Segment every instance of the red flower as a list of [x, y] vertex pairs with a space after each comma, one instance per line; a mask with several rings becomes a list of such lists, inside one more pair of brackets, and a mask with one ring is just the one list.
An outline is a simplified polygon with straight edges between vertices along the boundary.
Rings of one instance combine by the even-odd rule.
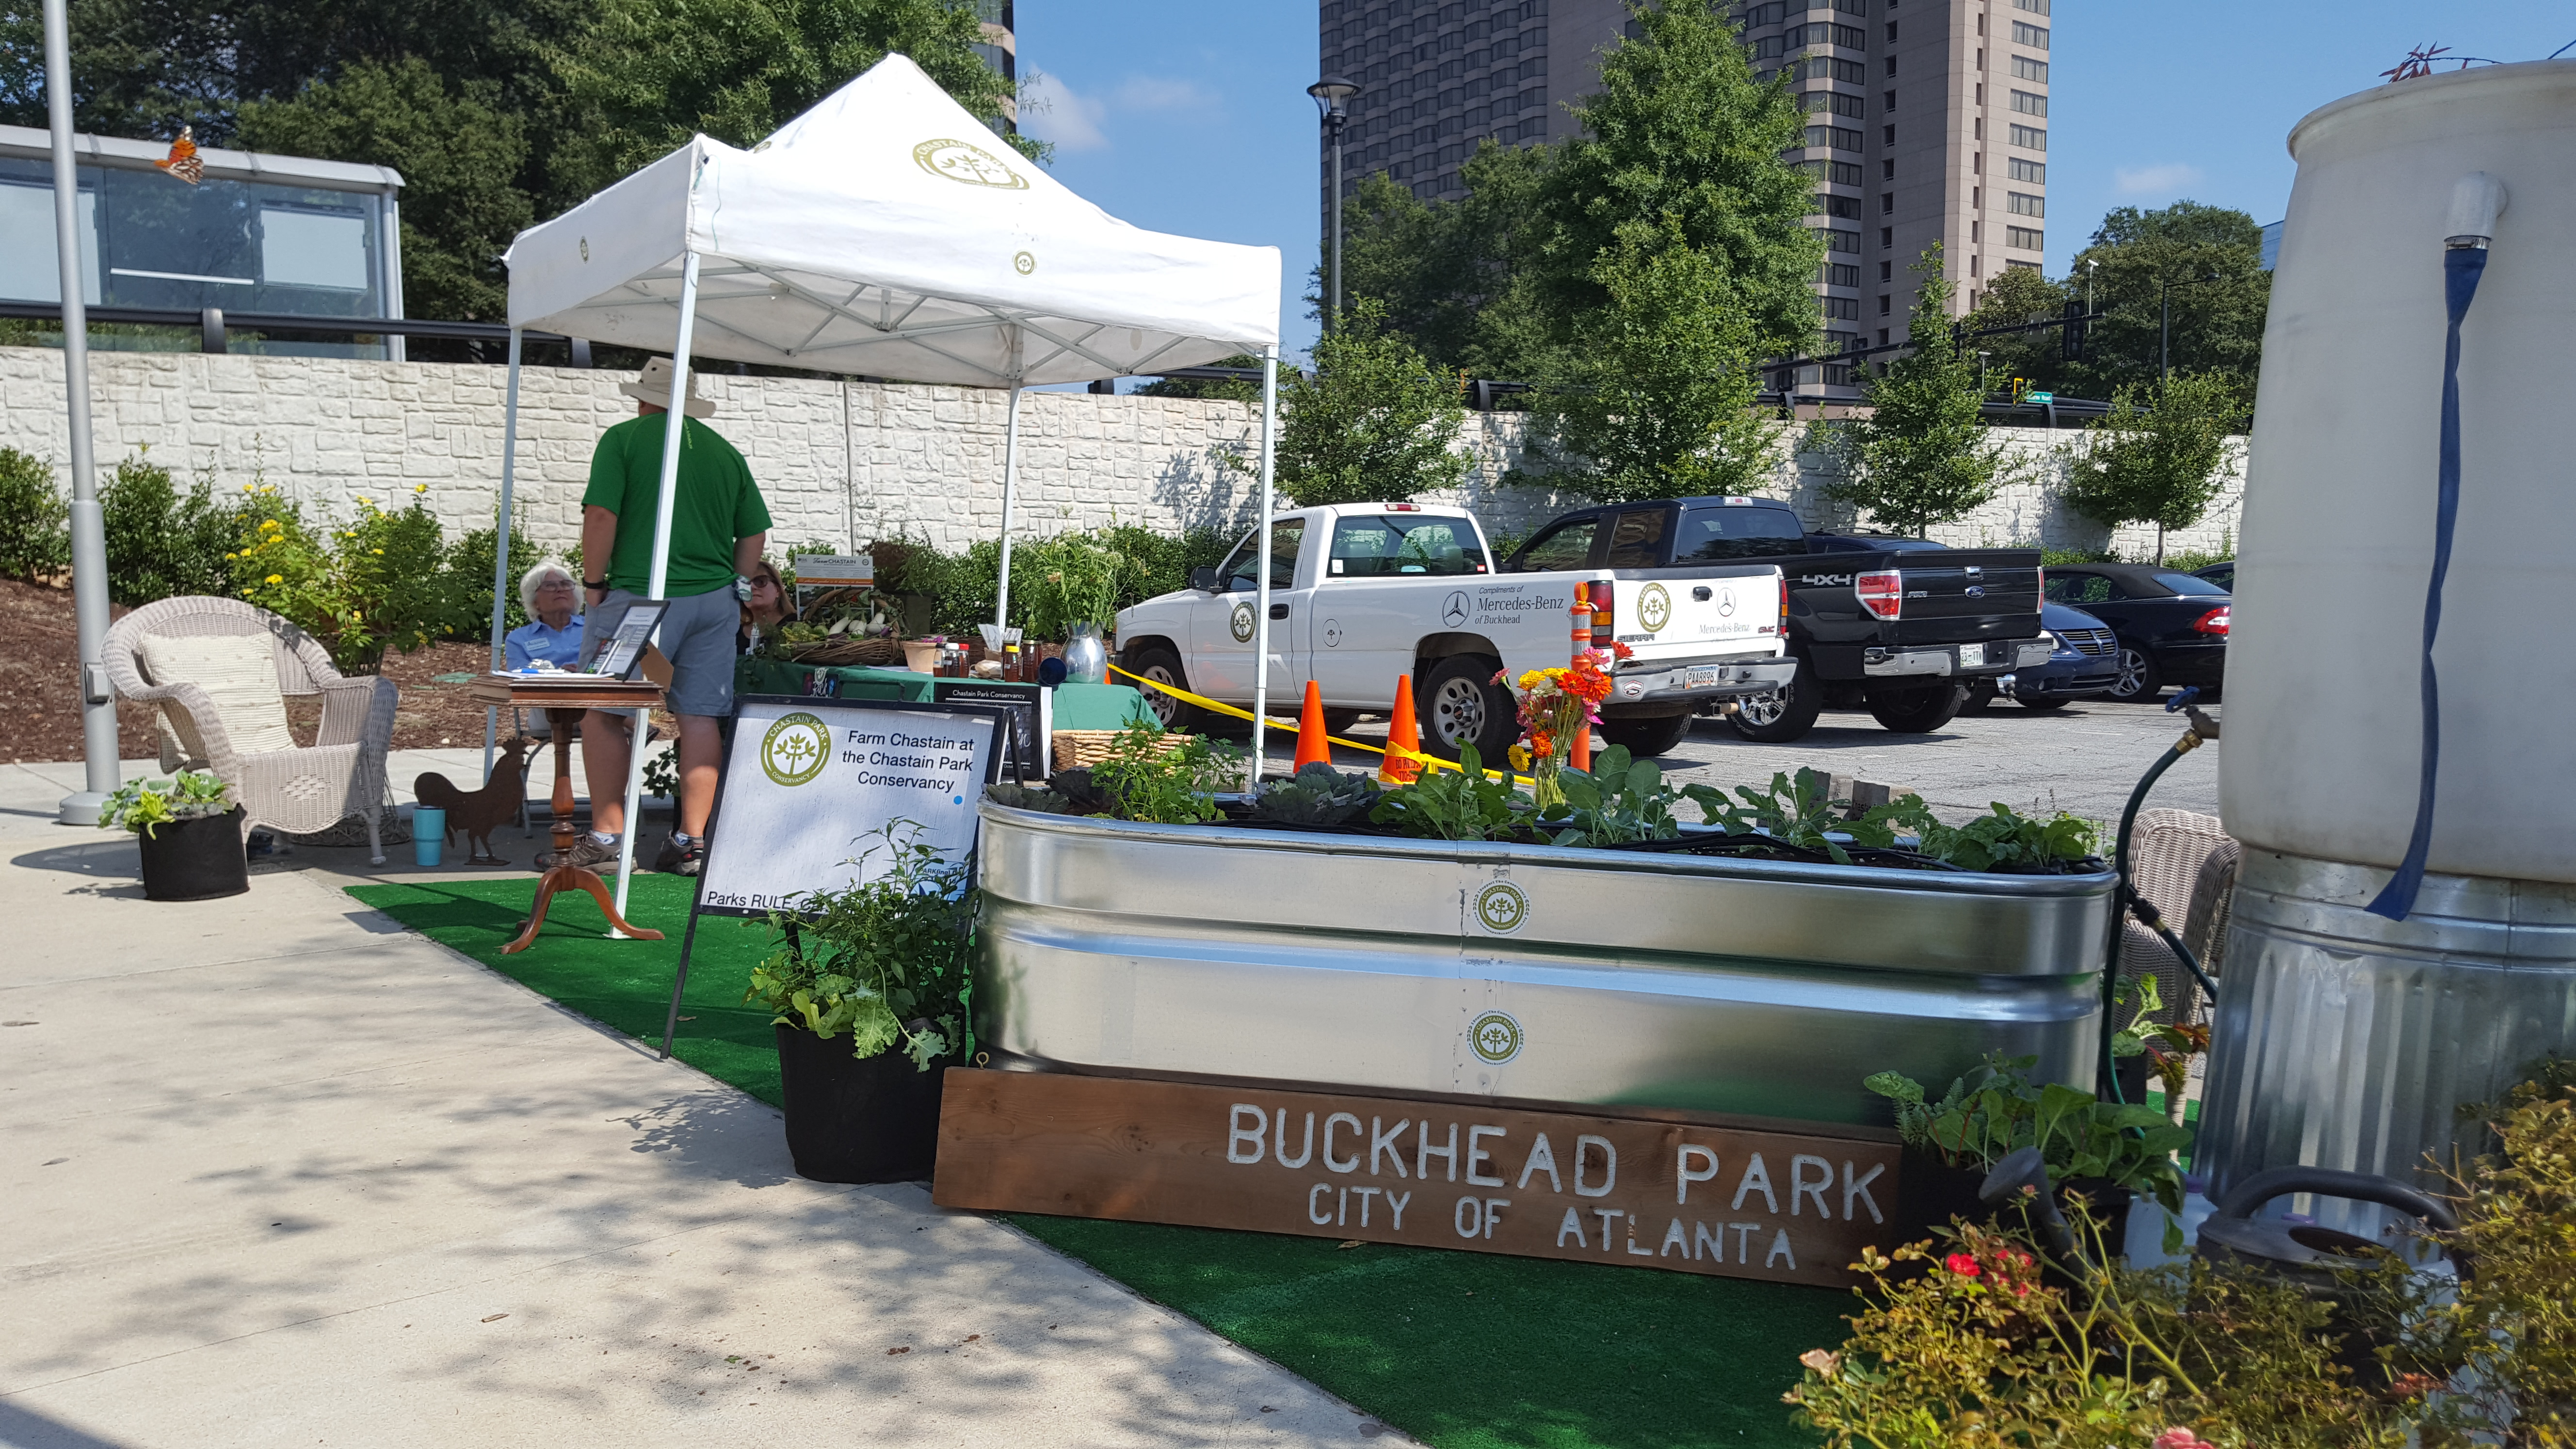
[[1611, 651], [1617, 659], [1627, 659], [1634, 657], [1634, 651], [1629, 645], [1614, 641], [1611, 647]]
[[1975, 1257], [1967, 1253], [1952, 1253], [1946, 1258], [1945, 1265], [1949, 1271], [1959, 1276], [1973, 1278], [1981, 1276], [1982, 1270]]

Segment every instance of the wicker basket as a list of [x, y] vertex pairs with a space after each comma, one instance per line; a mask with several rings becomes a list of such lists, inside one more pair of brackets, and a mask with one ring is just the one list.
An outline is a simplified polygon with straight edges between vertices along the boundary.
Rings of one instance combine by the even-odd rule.
[[891, 638], [839, 638], [808, 645], [790, 646], [781, 650], [782, 654], [800, 664], [819, 666], [905, 667], [907, 661], [903, 644]]
[[[1059, 770], [1090, 767], [1108, 759], [1114, 742], [1124, 731], [1106, 730], [1057, 730], [1052, 733], [1053, 766]], [[1192, 735], [1168, 732], [1157, 737], [1157, 752], [1169, 752], [1196, 738]]]

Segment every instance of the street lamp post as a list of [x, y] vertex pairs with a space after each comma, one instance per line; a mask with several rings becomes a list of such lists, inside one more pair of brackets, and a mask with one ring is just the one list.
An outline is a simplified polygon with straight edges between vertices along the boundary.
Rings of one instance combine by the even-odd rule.
[[1348, 118], [1347, 102], [1362, 89], [1359, 85], [1340, 76], [1327, 75], [1306, 90], [1316, 101], [1330, 152], [1329, 251], [1325, 328], [1330, 331], [1337, 323], [1342, 291], [1342, 205], [1343, 183], [1342, 133]]
[[109, 620], [102, 506], [96, 492], [87, 369], [84, 259], [78, 220], [67, 8], [65, 0], [45, 0], [42, 21], [56, 221], [72, 497], [69, 512], [86, 788], [60, 801], [58, 821], [72, 825], [95, 825], [108, 796], [120, 787], [120, 771], [116, 713], [103, 665], [103, 643]]

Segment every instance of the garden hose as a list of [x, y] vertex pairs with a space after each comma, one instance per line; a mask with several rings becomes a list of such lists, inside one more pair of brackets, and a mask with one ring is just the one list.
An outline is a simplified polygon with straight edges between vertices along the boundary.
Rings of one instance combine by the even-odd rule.
[[2186, 712], [2190, 722], [2184, 733], [2148, 767], [2129, 796], [2121, 816], [2115, 840], [2113, 862], [2117, 875], [2116, 898], [2122, 908], [2114, 910], [2107, 936], [2103, 975], [2103, 1020], [2097, 1090], [2107, 1090], [2112, 1101], [2126, 1106], [2119, 1084], [2112, 1048], [2123, 913], [2134, 914], [2171, 948], [2215, 1001], [2215, 987], [2198, 962], [2132, 885], [2129, 857], [2136, 819], [2147, 793], [2167, 769], [2204, 742], [2220, 738], [2220, 723], [2194, 706], [2200, 690], [2195, 686], [2181, 691], [2165, 706], [2167, 713]]

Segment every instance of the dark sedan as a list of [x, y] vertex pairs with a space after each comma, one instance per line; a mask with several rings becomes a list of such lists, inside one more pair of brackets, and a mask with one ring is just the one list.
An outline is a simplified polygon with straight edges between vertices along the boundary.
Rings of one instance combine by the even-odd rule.
[[2004, 676], [1983, 676], [1970, 680], [1966, 710], [1980, 710], [1999, 696], [2010, 697], [2031, 710], [2056, 709], [2075, 699], [2096, 697], [2109, 693], [2119, 678], [2119, 647], [2114, 630], [2092, 615], [2068, 605], [2043, 601], [2041, 622], [2057, 646], [2047, 662], [2038, 668], [2022, 668]]
[[2215, 583], [2232, 593], [2234, 575], [2236, 566], [2233, 559], [2192, 571], [2197, 576]]
[[2083, 564], [2049, 567], [2044, 594], [2051, 601], [2073, 605], [2101, 619], [2117, 635], [2119, 671], [2108, 697], [2123, 701], [2153, 701], [2166, 684], [2216, 687], [2222, 685], [2230, 614], [2228, 591], [2207, 578], [2151, 565]]

